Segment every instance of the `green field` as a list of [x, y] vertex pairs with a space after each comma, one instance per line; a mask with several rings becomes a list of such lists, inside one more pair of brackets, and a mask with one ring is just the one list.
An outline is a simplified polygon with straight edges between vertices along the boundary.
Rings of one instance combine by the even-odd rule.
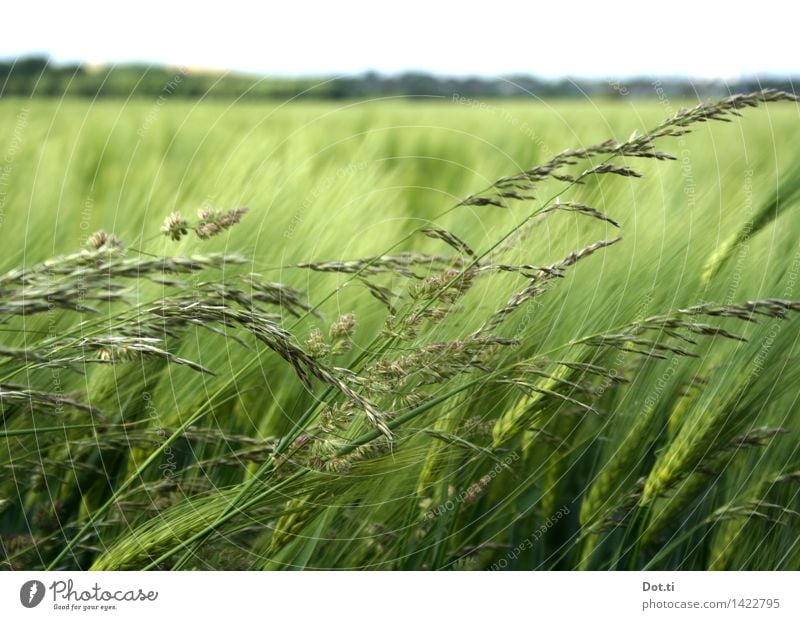
[[[0, 273], [1, 345], [0, 541], [4, 568], [342, 569], [800, 569], [800, 424], [798, 344], [800, 163], [800, 114], [794, 101], [764, 104], [729, 123], [697, 123], [689, 135], [660, 137], [655, 145], [678, 159], [619, 157], [613, 163], [639, 171], [587, 175], [577, 183], [548, 176], [536, 182], [533, 200], [508, 199], [508, 207], [458, 203], [468, 195], [568, 150], [643, 133], [691, 102], [623, 99], [612, 101], [408, 101], [269, 104], [173, 101], [0, 99]], [[388, 440], [347, 392], [316, 374], [304, 386], [291, 366], [255, 327], [282, 325], [315, 361], [372, 404], [393, 437]], [[194, 222], [201, 207], [250, 209], [240, 224], [206, 241], [191, 233], [175, 242], [159, 231], [166, 216], [177, 211]], [[116, 234], [126, 252], [80, 250], [97, 229]], [[215, 254], [240, 255], [242, 260], [198, 259], [189, 274], [154, 258]], [[158, 352], [91, 339], [114, 336], [158, 342]], [[413, 256], [412, 277], [394, 262], [349, 262], [383, 255]], [[465, 242], [465, 249], [419, 232], [435, 225]], [[570, 163], [561, 173], [576, 175], [608, 157]], [[566, 208], [530, 215], [557, 203], [587, 204], [603, 214]], [[278, 282], [303, 292], [303, 306], [288, 291], [277, 295], [267, 282]], [[532, 283], [538, 287], [514, 309], [507, 302]], [[339, 322], [339, 334], [328, 335], [331, 324], [352, 312], [357, 326]], [[592, 247], [572, 265], [565, 256]], [[602, 249], [592, 243], [623, 238]]]

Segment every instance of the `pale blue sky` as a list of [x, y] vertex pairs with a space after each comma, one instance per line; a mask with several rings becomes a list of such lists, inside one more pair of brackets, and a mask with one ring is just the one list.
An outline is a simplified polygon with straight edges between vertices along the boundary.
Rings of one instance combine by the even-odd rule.
[[790, 3], [765, 0], [744, 5], [678, 0], [666, 2], [629, 1], [551, 2], [494, 0], [479, 2], [394, 1], [258, 2], [171, 3], [166, 1], [104, 2], [78, 0], [70, 2], [13, 2], [2, 7], [3, 35], [0, 41], [0, 57], [43, 52], [60, 62], [118, 63], [136, 61], [279, 75], [356, 73], [371, 69], [391, 73], [408, 70], [460, 75], [531, 74], [545, 76], [617, 77], [658, 74], [730, 79], [749, 74], [800, 74], [800, 54], [796, 54], [796, 16], [789, 12]]

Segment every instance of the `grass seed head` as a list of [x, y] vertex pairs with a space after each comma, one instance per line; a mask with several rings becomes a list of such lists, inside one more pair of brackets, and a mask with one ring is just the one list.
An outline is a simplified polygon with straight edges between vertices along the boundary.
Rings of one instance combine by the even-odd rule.
[[165, 235], [169, 236], [172, 240], [177, 241], [187, 234], [190, 226], [189, 222], [178, 212], [173, 212], [166, 217], [160, 231]]

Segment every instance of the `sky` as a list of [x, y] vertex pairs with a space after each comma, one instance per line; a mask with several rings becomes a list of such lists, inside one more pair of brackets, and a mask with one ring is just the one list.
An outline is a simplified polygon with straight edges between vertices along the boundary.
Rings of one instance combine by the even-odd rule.
[[796, 51], [796, 15], [791, 14], [792, 3], [767, 0], [746, 4], [675, 0], [667, 2], [597, 0], [590, 2], [484, 0], [480, 2], [427, 0], [377, 1], [337, 0], [314, 2], [293, 0], [252, 2], [239, 1], [178, 3], [165, 0], [43, 2], [31, 1], [5, 3], [0, 58], [43, 53], [60, 63], [78, 61], [96, 64], [139, 62], [270, 75], [343, 75], [373, 70], [388, 73], [417, 70], [444, 75], [495, 75], [526, 74], [552, 78], [563, 77], [618, 78], [653, 75], [732, 79], [749, 75], [800, 75], [800, 55]]

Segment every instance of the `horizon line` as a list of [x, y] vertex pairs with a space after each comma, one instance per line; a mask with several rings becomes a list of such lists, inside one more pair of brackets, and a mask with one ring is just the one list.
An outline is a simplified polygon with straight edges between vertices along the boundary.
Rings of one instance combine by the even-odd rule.
[[450, 73], [412, 67], [391, 71], [369, 68], [354, 71], [332, 72], [265, 72], [231, 68], [233, 69], [131, 59], [119, 62], [110, 61], [96, 62], [81, 60], [57, 60], [47, 54], [34, 52], [13, 56], [0, 56], [0, 64], [14, 64], [27, 61], [45, 61], [48, 67], [61, 68], [83, 68], [90, 71], [119, 68], [173, 69], [197, 75], [209, 74], [230, 75], [255, 78], [290, 79], [332, 79], [361, 78], [372, 76], [383, 79], [412, 75], [419, 75], [444, 80], [511, 80], [520, 78], [533, 79], [545, 82], [602, 82], [625, 81], [636, 82], [662, 80], [671, 82], [714, 83], [734, 83], [747, 81], [774, 80], [800, 81], [800, 71], [793, 73], [762, 71], [730, 77], [716, 76], [712, 77], [677, 73], [651, 73], [590, 75], [568, 74], [549, 76], [532, 72], [480, 73]]

